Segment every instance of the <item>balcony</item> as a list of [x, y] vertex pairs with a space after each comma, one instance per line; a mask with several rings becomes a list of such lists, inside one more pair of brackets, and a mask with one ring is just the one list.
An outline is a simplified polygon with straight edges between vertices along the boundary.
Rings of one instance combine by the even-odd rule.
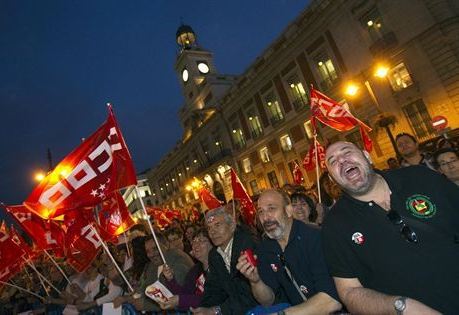
[[262, 129], [260, 128], [258, 128], [253, 130], [252, 129], [251, 134], [253, 139], [259, 138], [259, 137], [263, 135]]
[[381, 38], [375, 41], [369, 48], [369, 49], [373, 56], [377, 57], [385, 54], [390, 50], [394, 48], [398, 45], [398, 41], [394, 32], [389, 32], [385, 34]]
[[279, 125], [284, 119], [284, 117], [280, 115], [275, 115], [277, 116], [272, 116], [270, 119], [271, 125], [274, 127]]

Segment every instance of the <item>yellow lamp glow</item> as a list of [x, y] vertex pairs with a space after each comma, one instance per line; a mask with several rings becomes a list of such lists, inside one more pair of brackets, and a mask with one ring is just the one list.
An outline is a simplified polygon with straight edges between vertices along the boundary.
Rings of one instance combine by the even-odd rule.
[[43, 180], [45, 178], [45, 174], [42, 172], [37, 172], [34, 177], [35, 180], [39, 182]]
[[383, 78], [387, 76], [389, 69], [388, 67], [383, 65], [378, 65], [376, 69], [374, 74], [376, 77]]
[[345, 89], [345, 94], [352, 96], [356, 95], [358, 91], [359, 87], [354, 83], [348, 83]]

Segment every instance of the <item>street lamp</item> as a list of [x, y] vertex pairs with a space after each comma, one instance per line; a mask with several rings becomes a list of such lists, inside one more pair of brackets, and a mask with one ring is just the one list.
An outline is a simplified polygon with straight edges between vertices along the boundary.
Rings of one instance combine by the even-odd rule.
[[45, 177], [46, 176], [44, 172], [40, 171], [39, 171], [35, 173], [34, 178], [37, 182], [41, 182]]

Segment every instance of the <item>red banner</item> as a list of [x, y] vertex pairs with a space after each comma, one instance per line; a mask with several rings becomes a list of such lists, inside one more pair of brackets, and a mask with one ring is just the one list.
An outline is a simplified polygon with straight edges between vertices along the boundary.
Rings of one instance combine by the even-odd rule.
[[56, 166], [54, 170], [35, 188], [25, 202], [26, 206], [44, 219], [53, 218], [62, 214], [67, 210], [85, 206], [93, 206], [100, 203], [109, 194], [121, 188], [136, 184], [136, 176], [131, 157], [110, 106], [108, 120], [93, 134]]
[[99, 219], [99, 229], [103, 230], [106, 235], [110, 236], [110, 239], [105, 240], [111, 240], [121, 234], [130, 229], [135, 223], [128, 210], [122, 196], [119, 192], [115, 192], [102, 202], [102, 210], [98, 213]]
[[[316, 155], [314, 141], [313, 141], [306, 156], [304, 157], [303, 162], [303, 166], [306, 171], [310, 171], [314, 170], [316, 161]], [[323, 169], [325, 169], [326, 168], [325, 163], [325, 150], [323, 146], [321, 145], [319, 141], [315, 141], [317, 145], [318, 150], [318, 154], [317, 157], [319, 161], [319, 167]]]
[[311, 87], [310, 91], [311, 101], [311, 111], [312, 123], [314, 130], [316, 127], [315, 119], [334, 129], [340, 131], [348, 131], [352, 129], [356, 126], [359, 126], [365, 148], [369, 153], [372, 148], [371, 140], [367, 134], [372, 129], [355, 117], [350, 112], [347, 108], [320, 92]]
[[223, 203], [219, 200], [210, 192], [205, 188], [200, 188], [199, 191], [199, 195], [202, 201], [206, 206], [209, 209], [207, 210], [211, 210], [220, 207]]
[[233, 193], [233, 199], [238, 199], [241, 204], [241, 212], [245, 222], [249, 225], [255, 225], [255, 220], [256, 210], [252, 200], [245, 189], [237, 175], [233, 169], [231, 169], [231, 181]]
[[51, 221], [46, 221], [37, 215], [33, 213], [26, 207], [22, 205], [15, 206], [5, 206], [6, 210], [13, 216], [21, 227], [32, 239], [39, 248], [45, 250], [52, 250], [56, 253], [62, 255], [64, 247], [64, 234], [57, 222]]
[[294, 183], [298, 185], [301, 185], [303, 182], [303, 175], [301, 171], [300, 167], [296, 161], [294, 163], [293, 175]]
[[76, 271], [81, 272], [85, 271], [96, 257], [101, 249], [101, 243], [95, 232], [91, 227], [94, 220], [92, 210], [88, 209], [84, 209], [80, 210], [76, 210], [68, 212], [65, 217], [65, 224], [67, 228], [66, 235], [66, 251], [67, 261]]

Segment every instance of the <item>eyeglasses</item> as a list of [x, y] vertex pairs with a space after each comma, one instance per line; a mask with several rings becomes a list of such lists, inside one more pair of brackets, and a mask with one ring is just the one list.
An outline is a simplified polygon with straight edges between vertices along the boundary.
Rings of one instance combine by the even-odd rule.
[[405, 239], [406, 240], [411, 243], [417, 243], [418, 241], [416, 233], [404, 222], [402, 218], [398, 212], [394, 210], [390, 210], [387, 214], [387, 216], [391, 223], [400, 227], [400, 233]]
[[439, 166], [442, 167], [446, 167], [453, 163], [455, 163], [459, 161], [459, 159], [454, 159], [452, 160], [439, 163]]

